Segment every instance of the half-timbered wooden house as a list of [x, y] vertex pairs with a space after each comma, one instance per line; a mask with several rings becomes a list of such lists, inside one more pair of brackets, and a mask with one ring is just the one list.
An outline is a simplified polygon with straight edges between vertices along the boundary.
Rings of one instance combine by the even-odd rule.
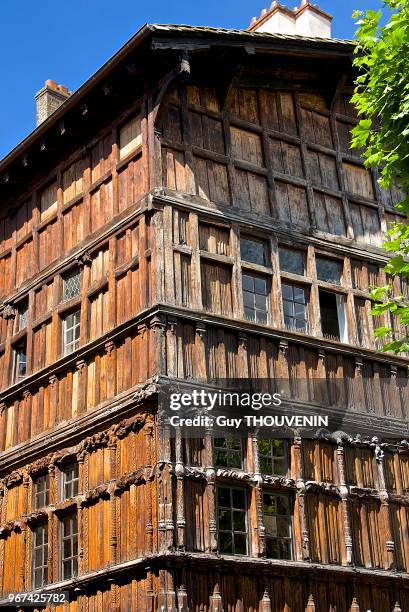
[[[391, 322], [372, 318], [369, 286], [386, 282], [382, 241], [389, 222], [397, 218], [398, 190], [382, 191], [375, 172], [366, 171], [360, 153], [349, 149], [350, 132], [357, 120], [351, 104], [353, 43], [329, 37], [329, 17], [305, 0], [295, 12], [275, 4], [244, 31], [168, 25], [146, 25], [80, 89], [72, 94], [49, 80], [38, 96], [38, 127], [0, 162], [0, 601], [10, 593], [64, 589], [72, 600], [57, 610], [289, 612], [409, 611], [409, 447], [406, 358], [380, 352], [373, 330]], [[244, 441], [206, 431], [200, 440], [173, 439], [157, 419], [158, 389], [163, 379], [179, 379], [181, 384], [247, 378], [286, 379], [291, 398], [346, 411], [351, 423], [364, 424], [369, 438], [339, 434], [313, 439], [264, 440], [251, 433]], [[394, 280], [396, 293], [407, 295], [407, 284]]]

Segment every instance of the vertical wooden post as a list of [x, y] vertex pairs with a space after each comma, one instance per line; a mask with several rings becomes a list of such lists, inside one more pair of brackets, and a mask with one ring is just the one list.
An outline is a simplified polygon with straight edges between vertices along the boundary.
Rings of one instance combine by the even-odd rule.
[[[113, 565], [118, 561], [118, 552], [117, 548], [118, 544], [116, 503], [117, 499], [113, 490], [113, 485], [110, 489], [109, 505], [110, 523], [110, 560]], [[115, 435], [111, 433], [108, 444], [110, 468], [110, 480], [113, 481], [117, 478], [117, 439]]]
[[[77, 506], [78, 534], [78, 542], [79, 546], [78, 553], [78, 571], [79, 575], [85, 573], [84, 562], [84, 541], [86, 532], [84, 528], [84, 510], [80, 502], [79, 502]], [[80, 453], [77, 457], [79, 476], [79, 493], [82, 494], [86, 491], [84, 484], [85, 479], [84, 476], [84, 453]]]
[[237, 224], [233, 224], [230, 233], [231, 253], [233, 257], [232, 284], [232, 304], [233, 312], [235, 312], [237, 317], [242, 319], [245, 318], [244, 311], [242, 285], [242, 273], [240, 251], [240, 226]]
[[176, 515], [177, 537], [177, 547], [183, 551], [185, 547], [185, 533], [186, 523], [184, 505], [185, 505], [184, 484], [184, 475], [183, 452], [182, 444], [183, 444], [181, 428], [179, 426], [176, 430], [175, 451], [175, 465], [176, 487]]
[[117, 298], [117, 281], [115, 277], [116, 258], [117, 254], [116, 250], [117, 244], [116, 238], [109, 238], [109, 253], [108, 276], [108, 293], [109, 297], [108, 316], [108, 329], [113, 329], [117, 324], [117, 314], [116, 310]]
[[239, 332], [238, 352], [237, 367], [237, 372], [238, 378], [242, 378], [247, 379], [249, 375], [249, 371], [248, 356], [247, 347], [248, 339], [247, 334], [243, 332]]
[[271, 318], [270, 323], [273, 327], [282, 328], [284, 324], [283, 308], [282, 301], [280, 268], [279, 257], [279, 251], [278, 242], [276, 237], [271, 237], [269, 242], [270, 246], [271, 264], [273, 272], [271, 284]]
[[[163, 209], [162, 229], [163, 233], [163, 267], [162, 274], [164, 281], [164, 301], [173, 304], [175, 303], [175, 291], [174, 268], [173, 235], [173, 217], [174, 211], [171, 206], [166, 205]], [[192, 255], [191, 270], [191, 274], [193, 290], [192, 293], [195, 294], [194, 289], [194, 260]]]
[[150, 281], [152, 288], [152, 293], [150, 297], [150, 304], [163, 302], [165, 297], [165, 266], [164, 227], [164, 217], [162, 209], [156, 208], [152, 214], [150, 228], [152, 244], [150, 245], [151, 253]]
[[336, 451], [339, 480], [339, 486], [342, 508], [344, 537], [346, 553], [346, 564], [351, 566], [352, 562], [353, 546], [350, 520], [348, 502], [348, 488], [346, 484], [344, 453], [344, 447], [342, 442], [339, 442]]
[[[145, 486], [146, 495], [145, 496], [146, 509], [147, 523], [145, 529], [146, 536], [145, 549], [145, 554], [149, 554], [153, 552], [153, 501], [154, 497], [153, 492], [153, 487], [156, 486], [155, 481], [147, 479]], [[146, 468], [149, 474], [151, 471], [156, 459], [153, 452], [154, 430], [153, 422], [149, 422], [144, 426], [146, 454]]]
[[263, 512], [263, 491], [262, 487], [263, 481], [260, 471], [258, 440], [258, 431], [253, 431], [250, 438], [251, 442], [253, 461], [252, 469], [255, 483], [256, 483], [254, 491], [255, 501], [256, 508], [252, 515], [256, 517], [255, 523], [257, 527], [256, 536], [254, 539], [257, 545], [253, 553], [257, 556], [262, 557], [266, 554], [265, 531]]
[[393, 533], [389, 502], [389, 497], [386, 486], [384, 470], [384, 452], [377, 442], [375, 449], [375, 458], [378, 475], [379, 494], [381, 503], [380, 512], [380, 516], [384, 531], [386, 551], [386, 564], [384, 560], [384, 569], [391, 570], [396, 567], [395, 550], [395, 544], [393, 538]]
[[58, 244], [57, 248], [58, 258], [64, 253], [64, 220], [62, 211], [64, 202], [63, 199], [63, 186], [62, 173], [60, 169], [57, 173], [57, 221], [56, 226], [57, 242]]
[[293, 459], [293, 476], [296, 482], [297, 491], [295, 501], [295, 516], [298, 516], [298, 521], [295, 526], [296, 528], [296, 542], [298, 544], [296, 551], [297, 560], [310, 560], [310, 554], [309, 533], [306, 512], [306, 498], [305, 483], [303, 475], [302, 446], [302, 439], [296, 431], [294, 438], [292, 447]]
[[208, 529], [207, 548], [208, 552], [216, 552], [218, 547], [217, 544], [217, 530], [216, 507], [216, 478], [215, 469], [213, 463], [213, 440], [212, 427], [210, 426], [205, 428], [205, 437], [204, 441], [205, 451], [205, 469], [207, 484], [206, 491], [207, 495], [208, 521]]
[[201, 259], [200, 255], [199, 228], [198, 215], [195, 213], [189, 213], [189, 221], [192, 251], [191, 264], [192, 299], [192, 307], [203, 311], [202, 289], [201, 272]]
[[200, 381], [204, 382], [207, 380], [206, 347], [206, 325], [200, 321], [196, 323], [195, 347], [196, 363], [196, 378]]

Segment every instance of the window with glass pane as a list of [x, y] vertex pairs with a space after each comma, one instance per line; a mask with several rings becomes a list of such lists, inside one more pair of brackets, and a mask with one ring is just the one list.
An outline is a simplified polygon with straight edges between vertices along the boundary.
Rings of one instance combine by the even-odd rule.
[[61, 524], [62, 550], [62, 575], [61, 577], [63, 580], [71, 578], [78, 574], [78, 522], [76, 513], [70, 513], [63, 518]]
[[233, 436], [229, 436], [225, 437], [219, 437], [214, 439], [214, 464], [219, 467], [242, 468], [243, 459], [242, 458], [242, 442], [240, 438]]
[[79, 487], [79, 472], [78, 463], [71, 463], [63, 467], [62, 476], [62, 499], [69, 499], [74, 497], [78, 495]]
[[247, 515], [246, 491], [244, 489], [225, 487], [218, 487], [217, 493], [218, 517], [219, 552], [223, 554], [244, 555], [248, 555]]
[[290, 503], [289, 496], [282, 494], [275, 494], [263, 493], [263, 509], [266, 543], [266, 555], [268, 558], [281, 559], [292, 559], [292, 533]]
[[16, 383], [22, 381], [26, 376], [27, 363], [26, 348], [26, 339], [20, 343], [14, 346], [13, 353], [13, 382]]
[[305, 252], [284, 248], [279, 248], [279, 254], [280, 270], [287, 272], [301, 275], [305, 275]]
[[263, 241], [242, 237], [240, 243], [241, 259], [247, 262], [265, 266], [267, 265], [266, 258], [266, 246]]
[[69, 300], [79, 295], [81, 288], [81, 276], [79, 270], [75, 269], [63, 277], [63, 301]]
[[342, 281], [343, 266], [341, 262], [325, 258], [317, 257], [316, 260], [316, 264], [317, 276], [318, 280], [340, 285]]
[[20, 331], [26, 328], [27, 327], [28, 309], [28, 303], [25, 301], [18, 305], [18, 331]]
[[243, 296], [244, 308], [246, 319], [260, 323], [267, 323], [267, 315], [268, 311], [267, 300], [268, 291], [267, 280], [266, 278], [256, 276], [243, 273], [242, 279], [243, 287]]
[[272, 475], [283, 476], [287, 474], [288, 470], [288, 445], [286, 441], [282, 439], [258, 439], [259, 464], [261, 473]]
[[33, 532], [33, 588], [39, 588], [48, 583], [48, 525], [39, 525]]
[[34, 503], [35, 509], [39, 509], [44, 507], [49, 504], [49, 477], [48, 473], [37, 477], [34, 483]]
[[308, 327], [307, 306], [307, 291], [304, 287], [282, 283], [282, 295], [285, 327], [288, 329], [302, 332], [306, 332]]
[[79, 346], [80, 338], [80, 309], [66, 316], [63, 321], [63, 354], [67, 354], [71, 353], [76, 350]]

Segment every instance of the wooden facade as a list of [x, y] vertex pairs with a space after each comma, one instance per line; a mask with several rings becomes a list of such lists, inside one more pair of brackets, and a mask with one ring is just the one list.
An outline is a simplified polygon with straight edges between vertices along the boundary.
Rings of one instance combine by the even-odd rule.
[[[373, 327], [391, 324], [371, 317], [370, 285], [387, 282], [383, 268], [387, 257], [380, 248], [388, 223], [395, 218], [399, 192], [383, 192], [357, 152], [349, 150], [350, 129], [357, 123], [350, 103], [352, 44], [186, 27], [147, 26], [85, 86], [0, 164], [2, 204], [0, 223], [0, 586], [3, 600], [8, 593], [65, 588], [72, 600], [57, 610], [289, 612], [409, 611], [409, 454], [407, 360], [379, 352]], [[350, 427], [366, 425], [368, 438], [339, 433], [316, 440], [302, 440], [296, 431], [290, 439], [274, 446], [251, 433], [242, 443], [218, 438], [208, 429], [200, 440], [172, 439], [157, 417], [158, 391], [162, 380], [177, 379], [188, 388], [198, 381], [217, 388], [219, 381], [241, 378], [287, 380], [285, 394], [297, 401], [343, 411]], [[395, 278], [395, 292], [407, 294], [407, 285]], [[257, 251], [256, 261], [245, 254], [246, 245]]]

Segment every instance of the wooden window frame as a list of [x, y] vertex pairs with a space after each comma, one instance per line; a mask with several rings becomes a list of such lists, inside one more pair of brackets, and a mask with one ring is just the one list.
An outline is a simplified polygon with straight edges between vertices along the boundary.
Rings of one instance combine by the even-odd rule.
[[[78, 561], [79, 535], [78, 514], [76, 510], [74, 510], [62, 516], [60, 520], [59, 541], [60, 539], [60, 566], [61, 580], [70, 580], [78, 575]], [[71, 525], [74, 519], [76, 522], [76, 531], [70, 529], [69, 533], [65, 533], [66, 525], [66, 521], [69, 521]], [[65, 557], [64, 554], [65, 545], [68, 541], [70, 543], [71, 555]], [[70, 569], [69, 576], [65, 574], [64, 566], [66, 563], [70, 563]], [[76, 548], [76, 554], [74, 554], [75, 546]]]
[[[81, 307], [65, 314], [62, 319], [62, 355], [65, 356], [71, 354], [77, 350], [80, 346], [81, 326]], [[67, 326], [67, 322], [70, 316], [78, 317], [78, 320], [70, 327]], [[67, 335], [73, 329], [73, 340], [67, 343]], [[79, 334], [77, 339], [75, 336], [77, 329]]]
[[[218, 549], [220, 555], [226, 554], [236, 556], [248, 556], [250, 553], [250, 540], [249, 517], [248, 518], [249, 507], [248, 492], [246, 488], [242, 487], [219, 484], [217, 485], [216, 506], [218, 541]], [[219, 510], [221, 509], [229, 510], [232, 523], [232, 529], [220, 529], [220, 523]], [[245, 524], [246, 530], [244, 531], [234, 529], [233, 516], [233, 512], [236, 510], [245, 513]], [[230, 533], [232, 537], [232, 552], [225, 553], [221, 550], [220, 535], [222, 533]], [[246, 545], [246, 553], [236, 553], [236, 549], [234, 537], [235, 534], [245, 537]], [[230, 506], [219, 506], [218, 495], [220, 489], [225, 489], [229, 490], [230, 502]], [[245, 508], [236, 508], [233, 504], [233, 491], [236, 490], [242, 492], [244, 496]]]
[[[311, 286], [306, 283], [299, 283], [292, 281], [287, 281], [287, 279], [282, 279], [281, 288], [283, 288], [283, 285], [289, 286], [293, 288], [296, 287], [303, 290], [305, 295], [305, 303], [303, 304], [305, 307], [305, 311], [306, 319], [298, 319], [301, 320], [305, 320], [305, 329], [298, 330], [292, 327], [288, 327], [285, 321], [286, 317], [284, 310], [284, 302], [289, 300], [285, 299], [282, 292], [283, 318], [283, 325], [286, 330], [298, 333], [307, 334], [307, 335], [311, 333], [311, 327], [309, 307], [310, 299], [310, 294]], [[291, 319], [297, 320], [297, 316], [291, 315]], [[297, 303], [301, 304], [301, 302], [295, 302], [294, 299], [290, 302], [293, 304]], [[292, 292], [294, 298], [294, 289]]]
[[[230, 468], [242, 470], [244, 469], [244, 448], [243, 441], [239, 436], [225, 435], [221, 435], [219, 436], [215, 434], [213, 441], [214, 465], [218, 468]], [[217, 453], [225, 453], [227, 461], [225, 465], [217, 462]], [[232, 446], [228, 446], [230, 440], [239, 441], [240, 448], [233, 448]], [[226, 440], [226, 446], [220, 446], [216, 444], [216, 440]], [[233, 461], [229, 460], [234, 457], [234, 458], [238, 458], [238, 465]]]
[[[69, 271], [62, 275], [62, 303], [67, 302], [80, 296], [81, 295], [82, 275], [80, 268], [73, 268], [69, 270]], [[78, 278], [78, 292], [72, 294], [67, 292], [69, 291], [68, 285], [71, 280]]]
[[[242, 285], [241, 289], [243, 298], [243, 313], [246, 320], [257, 324], [268, 325], [271, 319], [271, 279], [268, 274], [260, 273], [252, 268], [250, 269], [242, 265]], [[246, 308], [251, 308], [245, 304], [244, 299], [245, 292], [253, 295], [253, 305], [251, 309], [254, 311], [254, 319], [249, 318], [246, 314]], [[253, 279], [254, 292], [244, 288], [244, 275]], [[265, 294], [259, 293], [255, 287], [256, 279], [265, 282]], [[265, 311], [262, 309], [257, 307], [256, 298], [257, 295], [265, 297]], [[257, 314], [259, 312], [265, 313], [265, 321], [259, 320]]]
[[[48, 473], [44, 473], [39, 475], [34, 479], [33, 486], [33, 504], [35, 511], [40, 509], [48, 506], [50, 502], [50, 477]], [[44, 489], [39, 491], [38, 488], [39, 483], [44, 483]], [[41, 495], [43, 499], [43, 503], [38, 501]]]
[[[290, 492], [280, 491], [275, 491], [263, 490], [263, 521], [265, 526], [265, 517], [268, 516], [265, 512], [264, 496], [271, 496], [277, 498], [282, 497], [287, 499], [288, 507], [288, 514], [280, 514], [270, 515], [276, 518], [285, 518], [288, 522], [289, 532], [290, 536], [272, 536], [267, 533], [267, 529], [265, 527], [266, 553], [266, 558], [284, 560], [294, 560], [294, 535], [293, 516], [292, 507], [294, 503], [293, 497]], [[280, 556], [267, 556], [267, 546], [268, 540], [277, 540], [278, 544], [278, 551], [280, 541], [286, 541], [290, 544], [289, 548], [290, 554], [289, 558]]]
[[[17, 384], [21, 382], [26, 379], [27, 373], [27, 339], [25, 335], [24, 337], [12, 347], [13, 354], [12, 355], [12, 384]], [[20, 366], [24, 363], [24, 374], [19, 374]], [[24, 354], [24, 360], [21, 360], [21, 356]]]
[[[71, 499], [76, 497], [79, 493], [79, 465], [77, 461], [67, 462], [64, 466], [62, 466], [60, 471], [61, 475], [60, 494], [60, 500], [63, 501], [67, 499]], [[66, 496], [66, 488], [70, 486], [70, 495]], [[73, 477], [72, 473], [75, 469], [77, 475]]]
[[[283, 439], [284, 453], [282, 456], [274, 456], [274, 447], [272, 444], [271, 446], [269, 454], [262, 453], [260, 449], [260, 442], [265, 441], [261, 437], [257, 441], [257, 449], [259, 461], [260, 469], [261, 472], [272, 476], [281, 476], [285, 477], [289, 474], [290, 466], [290, 448], [288, 440]], [[261, 467], [261, 463], [263, 459], [271, 461], [271, 470], [267, 472], [263, 472]], [[274, 466], [276, 461], [283, 459], [283, 471], [281, 472], [275, 471]], [[267, 439], [268, 442], [274, 442], [274, 438], [273, 440]]]
[[[41, 523], [34, 528], [32, 534], [33, 534], [32, 547], [32, 585], [34, 589], [40, 588], [49, 583], [48, 551], [49, 547], [49, 542], [48, 523]], [[36, 550], [42, 550], [42, 564], [37, 566], [36, 563]], [[44, 530], [43, 534], [46, 534], [46, 542], [44, 542], [45, 537], [43, 535], [42, 542], [39, 546], [37, 543], [37, 538], [40, 530]], [[40, 571], [42, 576], [41, 583], [37, 583], [36, 578], [36, 571]], [[47, 577], [44, 577], [45, 573]]]

